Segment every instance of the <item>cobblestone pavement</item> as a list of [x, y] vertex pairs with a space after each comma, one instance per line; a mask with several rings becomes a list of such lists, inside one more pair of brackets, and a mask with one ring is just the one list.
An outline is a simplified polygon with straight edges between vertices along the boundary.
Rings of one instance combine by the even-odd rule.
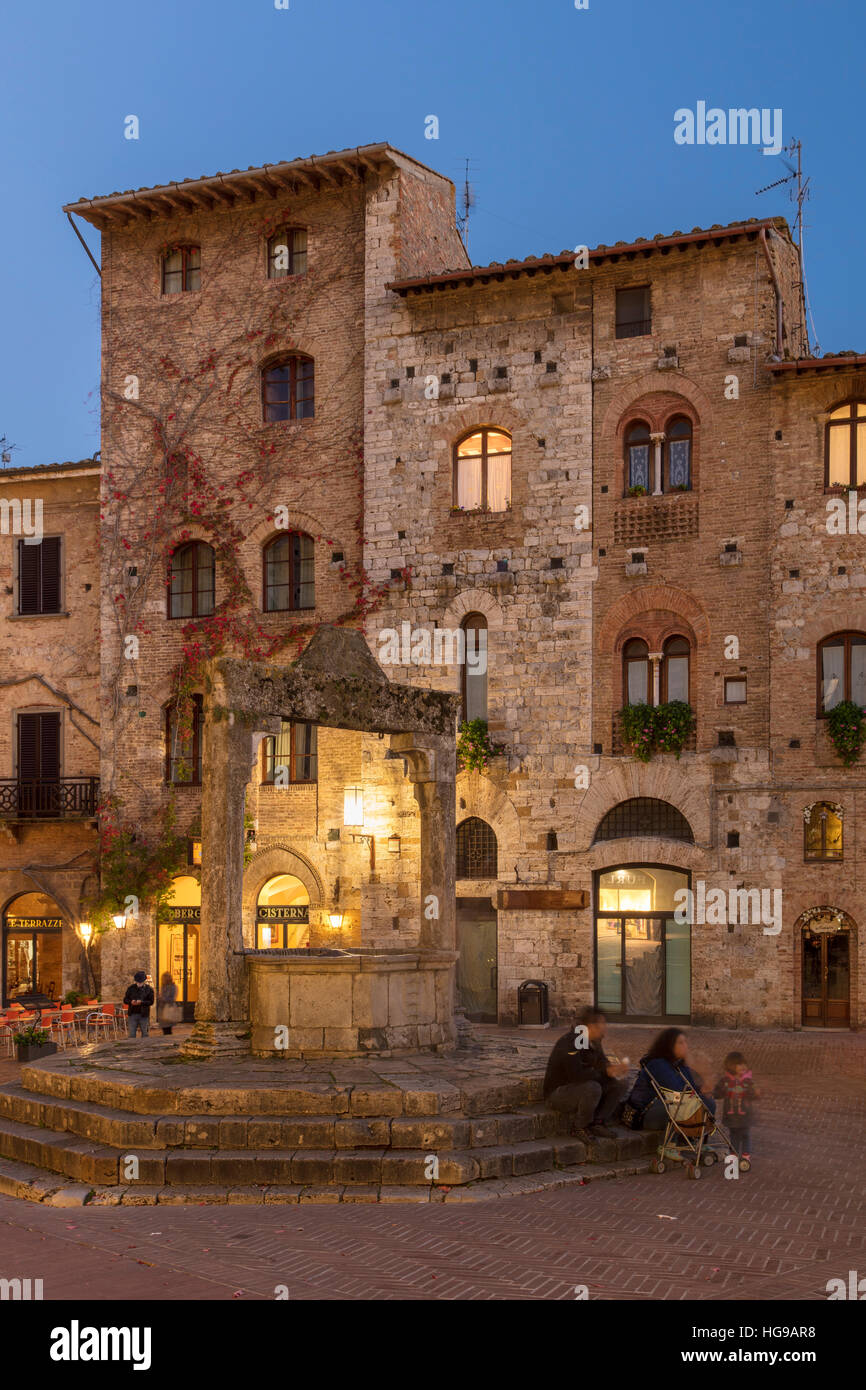
[[[728, 1032], [691, 1029], [692, 1059], [706, 1079], [715, 1079], [719, 1061], [734, 1046], [746, 1053], [762, 1096], [753, 1144], [754, 1170], [735, 1181], [726, 1180], [717, 1166], [693, 1183], [680, 1170], [525, 1196], [454, 1205], [58, 1209], [0, 1198], [0, 1276], [43, 1278], [45, 1299], [273, 1299], [276, 1286], [285, 1285], [292, 1300], [421, 1300], [574, 1299], [576, 1286], [587, 1285], [590, 1299], [824, 1300], [827, 1281], [857, 1270], [866, 1277], [866, 1164], [862, 1158], [866, 1128], [866, 1036], [840, 1032]], [[653, 1030], [613, 1026], [607, 1051], [636, 1060]], [[540, 1059], [548, 1051], [555, 1033], [532, 1037]], [[1, 1062], [0, 1080], [15, 1075], [14, 1063]], [[513, 1030], [495, 1029], [503, 1044], [516, 1035]]]

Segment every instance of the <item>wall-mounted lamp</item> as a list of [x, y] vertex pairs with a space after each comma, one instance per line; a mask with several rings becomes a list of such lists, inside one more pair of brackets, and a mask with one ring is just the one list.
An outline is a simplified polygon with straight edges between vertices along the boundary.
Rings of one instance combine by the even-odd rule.
[[127, 920], [125, 912], [121, 912], [113, 915], [112, 919], [116, 928], [121, 929], [125, 928]]
[[88, 922], [81, 922], [79, 925], [79, 933], [85, 948], [89, 946], [93, 933], [93, 926]]
[[396, 856], [401, 856], [401, 837], [395, 833], [390, 836], [387, 843], [389, 853]]
[[343, 923], [344, 915], [340, 910], [335, 910], [328, 913], [330, 927], [335, 930], [341, 930]]
[[357, 786], [347, 786], [344, 791], [344, 825], [363, 827], [364, 820], [363, 787]]

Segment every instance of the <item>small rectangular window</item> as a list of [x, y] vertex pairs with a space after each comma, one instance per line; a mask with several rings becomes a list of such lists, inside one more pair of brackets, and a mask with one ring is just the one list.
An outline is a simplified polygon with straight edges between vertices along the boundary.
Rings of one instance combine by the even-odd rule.
[[162, 291], [165, 295], [199, 290], [201, 286], [201, 252], [198, 246], [177, 247], [164, 255], [162, 265]]
[[725, 678], [725, 704], [739, 704], [746, 703], [747, 695], [746, 696], [747, 685], [746, 680], [741, 678]]
[[627, 338], [646, 335], [651, 332], [650, 286], [624, 288], [616, 290], [616, 338]]

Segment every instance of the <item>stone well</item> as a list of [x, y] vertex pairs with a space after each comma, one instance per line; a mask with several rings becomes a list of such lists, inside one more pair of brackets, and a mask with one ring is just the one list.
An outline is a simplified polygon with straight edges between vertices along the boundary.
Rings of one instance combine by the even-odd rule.
[[250, 992], [251, 1048], [255, 1055], [309, 1056], [357, 1054], [449, 1048], [455, 1041], [452, 1000], [455, 952], [410, 950], [406, 951], [348, 951], [335, 956], [297, 955], [287, 952], [259, 951], [247, 953]]

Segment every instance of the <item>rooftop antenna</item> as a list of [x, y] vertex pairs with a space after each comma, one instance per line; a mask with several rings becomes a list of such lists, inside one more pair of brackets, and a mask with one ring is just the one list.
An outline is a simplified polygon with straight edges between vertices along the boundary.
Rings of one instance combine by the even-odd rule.
[[[817, 337], [809, 303], [805, 272], [804, 247], [804, 226], [803, 209], [805, 202], [810, 199], [810, 178], [803, 178], [802, 161], [802, 141], [792, 139], [791, 144], [784, 149], [784, 153], [792, 160], [796, 157], [796, 167], [787, 159], [783, 159], [783, 164], [789, 171], [787, 176], [757, 190], [756, 196], [776, 187], [796, 181], [796, 190], [793, 186], [790, 191], [791, 200], [797, 203], [797, 212], [794, 222], [795, 235], [800, 271], [800, 290], [801, 304], [806, 332], [807, 355], [812, 355], [809, 343], [809, 320], [811, 320], [813, 336]], [[815, 341], [815, 356], [820, 354], [819, 344]]]
[[471, 208], [476, 204], [475, 191], [469, 180], [470, 166], [470, 158], [466, 157], [465, 161], [464, 182], [461, 196], [462, 212], [458, 214], [457, 221], [459, 231], [468, 255], [468, 242], [469, 220]]

